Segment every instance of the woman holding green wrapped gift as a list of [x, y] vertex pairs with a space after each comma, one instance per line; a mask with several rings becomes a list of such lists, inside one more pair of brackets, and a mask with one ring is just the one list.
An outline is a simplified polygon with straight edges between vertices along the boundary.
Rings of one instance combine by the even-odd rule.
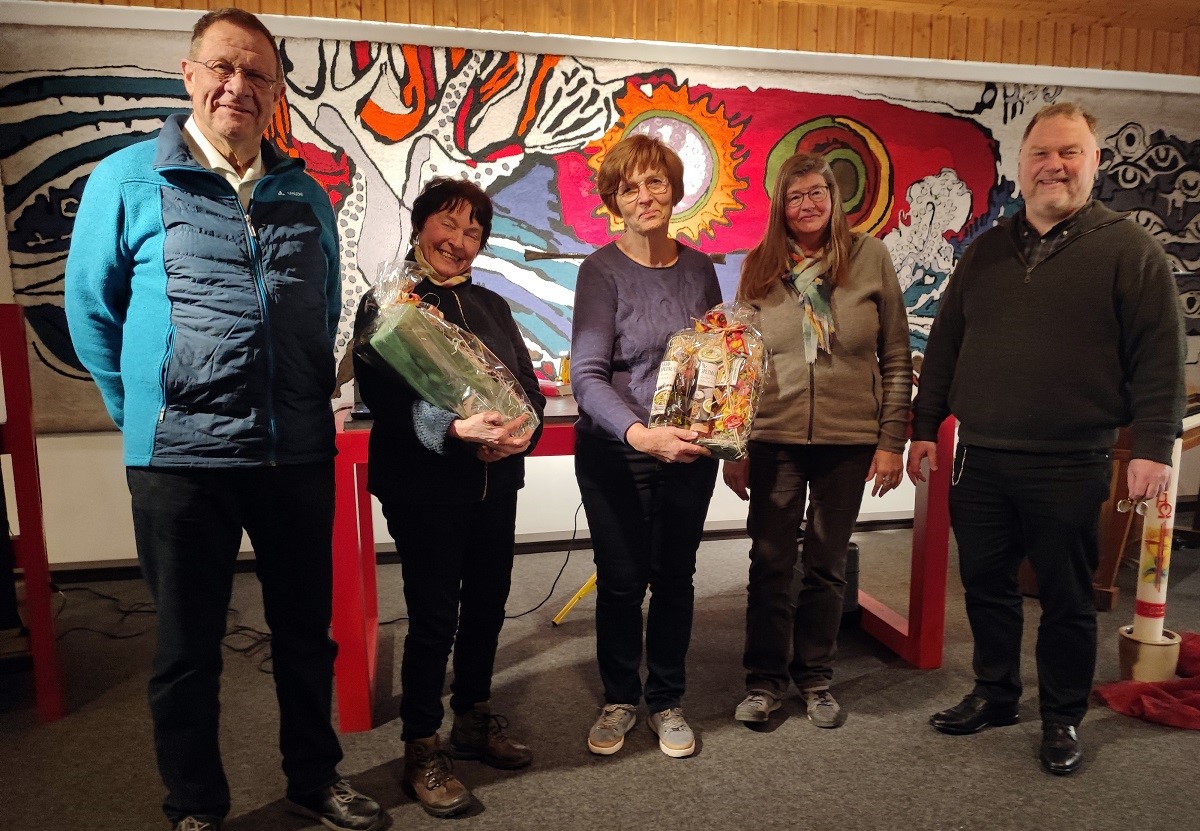
[[[505, 736], [506, 719], [489, 711], [491, 680], [513, 565], [517, 491], [524, 485], [524, 458], [536, 443], [542, 428], [530, 429], [525, 415], [509, 420], [494, 410], [464, 418], [422, 400], [404, 383], [355, 355], [355, 371], [362, 399], [375, 417], [370, 439], [368, 489], [378, 497], [400, 557], [409, 622], [402, 661], [401, 736], [405, 743], [403, 787], [432, 816], [450, 816], [469, 809], [473, 796], [455, 774], [449, 757], [481, 760], [495, 768], [512, 769], [530, 764], [530, 749]], [[412, 291], [419, 299], [439, 309], [445, 319], [479, 338], [516, 378], [540, 421], [544, 406], [526, 346], [505, 299], [472, 281], [471, 264], [487, 241], [493, 217], [492, 201], [480, 188], [464, 180], [441, 178], [431, 181], [415, 200], [412, 211], [413, 243], [408, 258], [422, 277]], [[455, 717], [448, 744], [444, 748], [437, 735], [445, 713], [440, 700], [451, 648], [455, 659], [450, 704]], [[356, 331], [375, 317], [370, 293], [359, 308]]]
[[[881, 495], [898, 486], [910, 404], [912, 369], [905, 304], [888, 250], [879, 239], [850, 231], [830, 164], [820, 155], [798, 154], [783, 162], [773, 191], [766, 234], [744, 260], [737, 298], [760, 309], [760, 330], [773, 363], [750, 434], [748, 460], [724, 463], [724, 481], [740, 498], [749, 500], [748, 530], [751, 540], [745, 649], [746, 695], [735, 711], [735, 719], [749, 724], [767, 721], [792, 682], [800, 692], [808, 718], [818, 727], [837, 728], [846, 716], [830, 690], [845, 588], [848, 547], [867, 481], [873, 480], [872, 493]], [[793, 610], [790, 594], [797, 557], [797, 532], [803, 519], [803, 581]]]
[[[718, 467], [708, 450], [696, 444], [697, 432], [670, 425], [646, 427], [660, 365], [669, 336], [699, 319], [722, 299], [715, 271], [707, 256], [678, 242], [668, 234], [673, 207], [684, 198], [682, 161], [664, 142], [642, 135], [630, 135], [607, 151], [597, 174], [596, 187], [608, 210], [625, 224], [622, 236], [587, 257], [579, 270], [572, 327], [572, 386], [580, 409], [574, 466], [592, 538], [597, 580], [596, 650], [605, 704], [586, 738], [589, 751], [602, 756], [618, 752], [644, 698], [649, 713], [647, 721], [665, 755], [684, 758], [695, 751], [695, 737], [682, 711], [686, 658], [692, 626], [696, 554]], [[642, 607], [648, 590], [651, 599], [643, 628]], [[647, 670], [644, 685], [640, 675], [644, 643]]]

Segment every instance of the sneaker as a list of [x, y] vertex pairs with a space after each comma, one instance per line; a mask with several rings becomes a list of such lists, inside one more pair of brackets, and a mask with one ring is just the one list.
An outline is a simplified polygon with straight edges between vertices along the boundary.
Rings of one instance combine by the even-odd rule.
[[804, 691], [802, 695], [807, 711], [807, 716], [814, 725], [823, 728], [838, 728], [845, 722], [846, 715], [828, 689], [810, 691]]
[[340, 780], [332, 785], [309, 794], [288, 796], [288, 808], [293, 813], [314, 819], [333, 831], [378, 831], [386, 826], [388, 817], [378, 803], [351, 787], [347, 781]]
[[623, 747], [625, 734], [633, 727], [636, 721], [636, 706], [628, 704], [609, 704], [604, 706], [600, 715], [589, 731], [587, 742], [588, 749], [593, 753], [599, 755], [610, 755], [616, 753]]
[[201, 820], [194, 816], [188, 816], [176, 823], [172, 827], [173, 831], [219, 831], [221, 824], [218, 822]]
[[660, 750], [669, 757], [680, 758], [691, 755], [695, 749], [695, 736], [684, 718], [681, 707], [674, 707], [649, 715], [648, 726], [659, 738]]
[[745, 723], [762, 723], [768, 721], [770, 714], [781, 706], [779, 699], [772, 694], [764, 690], [751, 690], [737, 707], [734, 716], [737, 721]]

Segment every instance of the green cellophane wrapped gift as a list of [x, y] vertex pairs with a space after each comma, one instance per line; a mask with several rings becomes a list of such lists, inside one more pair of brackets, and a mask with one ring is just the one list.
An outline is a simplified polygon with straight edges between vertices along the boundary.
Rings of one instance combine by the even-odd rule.
[[[508, 369], [477, 337], [444, 320], [430, 307], [409, 296], [380, 307], [375, 320], [361, 331], [356, 347], [365, 360], [393, 371], [422, 399], [432, 405], [465, 418], [494, 409], [510, 420], [524, 414], [529, 416], [522, 433], [537, 428], [538, 419], [524, 392]], [[381, 291], [380, 300], [388, 295]]]

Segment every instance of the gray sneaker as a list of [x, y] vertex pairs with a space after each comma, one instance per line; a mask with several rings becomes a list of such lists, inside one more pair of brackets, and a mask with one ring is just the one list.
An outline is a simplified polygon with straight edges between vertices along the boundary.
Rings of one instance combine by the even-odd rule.
[[623, 746], [625, 734], [633, 727], [636, 721], [636, 706], [628, 704], [609, 704], [604, 706], [600, 715], [589, 731], [587, 743], [589, 751], [598, 755], [610, 755], [619, 751]]
[[808, 717], [813, 724], [822, 728], [838, 728], [845, 722], [846, 715], [827, 688], [822, 690], [808, 691], [801, 692], [806, 706]]
[[660, 750], [669, 757], [680, 758], [691, 755], [695, 749], [695, 738], [692, 730], [685, 720], [680, 707], [674, 707], [650, 715], [647, 722], [649, 727], [659, 738]]
[[734, 716], [737, 721], [747, 723], [762, 723], [768, 721], [770, 714], [781, 706], [779, 699], [768, 691], [756, 689], [749, 691], [743, 701], [737, 706]]

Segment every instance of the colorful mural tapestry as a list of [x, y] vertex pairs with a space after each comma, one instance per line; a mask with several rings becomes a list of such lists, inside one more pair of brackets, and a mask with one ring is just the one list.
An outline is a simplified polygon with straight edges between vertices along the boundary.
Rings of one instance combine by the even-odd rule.
[[[1200, 135], [1194, 96], [1015, 84], [723, 68], [658, 62], [651, 47], [638, 62], [472, 48], [288, 37], [281, 40], [288, 90], [267, 137], [288, 153], [301, 157], [330, 194], [342, 244], [344, 314], [336, 348], [345, 350], [354, 307], [382, 266], [408, 249], [408, 206], [425, 181], [436, 175], [466, 176], [489, 190], [498, 208], [489, 248], [477, 260], [476, 279], [507, 297], [532, 351], [549, 365], [569, 346], [573, 292], [579, 260], [620, 231], [595, 191], [594, 176], [605, 151], [629, 131], [665, 139], [685, 160], [685, 196], [674, 215], [673, 232], [715, 259], [725, 296], [732, 296], [743, 255], [763, 233], [772, 179], [784, 159], [798, 150], [823, 152], [836, 170], [853, 227], [882, 238], [892, 253], [908, 302], [913, 352], [919, 356], [953, 264], [976, 235], [1020, 207], [1015, 168], [1021, 131], [1036, 108], [1057, 100], [1078, 100], [1099, 118], [1103, 161], [1096, 194], [1115, 209], [1127, 211], [1162, 242], [1179, 273], [1192, 343], [1200, 344]], [[119, 148], [154, 135], [166, 114], [187, 108], [177, 66], [187, 47], [186, 33], [7, 25], [0, 35], [0, 165], [13, 292], [27, 313], [38, 425], [45, 432], [111, 428], [69, 341], [61, 305], [65, 262], [74, 215], [86, 177], [99, 159]]]

